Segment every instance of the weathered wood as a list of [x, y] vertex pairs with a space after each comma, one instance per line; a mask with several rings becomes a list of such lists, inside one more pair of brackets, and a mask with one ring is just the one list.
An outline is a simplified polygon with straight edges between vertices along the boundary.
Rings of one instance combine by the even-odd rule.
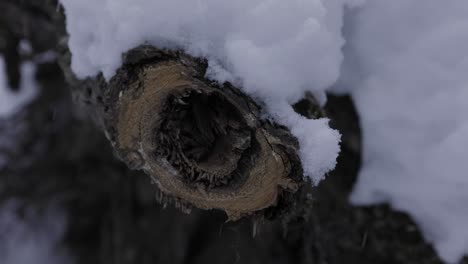
[[205, 61], [191, 57], [183, 53], [164, 50], [149, 46], [140, 46], [125, 54], [123, 65], [108, 83], [100, 77], [86, 80], [87, 89], [75, 88], [75, 99], [91, 112], [113, 146], [117, 156], [127, 164], [129, 168], [143, 170], [151, 177], [161, 193], [160, 201], [173, 201], [178, 207], [187, 210], [192, 206], [204, 209], [222, 209], [233, 220], [278, 204], [283, 197], [295, 192], [303, 182], [302, 168], [297, 152], [299, 145], [288, 129], [261, 117], [261, 108], [248, 96], [229, 84], [220, 85], [204, 78], [207, 66]]
[[[278, 204], [295, 192], [303, 182], [301, 163], [297, 155], [298, 143], [286, 128], [260, 117], [262, 113], [261, 107], [248, 96], [229, 84], [220, 85], [205, 79], [206, 61], [188, 56], [182, 52], [168, 51], [149, 46], [140, 46], [124, 54], [123, 65], [108, 83], [100, 76], [83, 80], [76, 79], [70, 67], [71, 55], [67, 46], [67, 38], [64, 28], [64, 17], [56, 1], [47, 0], [18, 2], [7, 0], [1, 0], [0, 6], [9, 13], [0, 21], [6, 34], [4, 49], [7, 56], [12, 87], [17, 87], [18, 69], [21, 60], [18, 48], [20, 39], [27, 39], [36, 54], [52, 49], [56, 51], [64, 74], [72, 91], [72, 97], [77, 105], [78, 114], [85, 118], [93, 119], [109, 140], [117, 156], [131, 168], [145, 171], [159, 188], [159, 199], [163, 202], [173, 202], [186, 211], [192, 206], [205, 209], [220, 209], [225, 211], [231, 219], [236, 219]], [[38, 34], [35, 26], [41, 29], [42, 34]]]
[[[347, 201], [359, 168], [360, 158], [358, 120], [350, 97], [329, 97], [325, 110], [331, 120], [331, 125], [342, 133], [342, 150], [335, 170], [317, 187], [306, 185], [299, 189], [295, 199], [288, 200], [285, 192], [274, 209], [261, 210], [262, 214], [277, 213], [283, 202], [292, 209], [282, 217], [269, 221], [260, 221], [261, 217], [245, 218], [235, 222], [225, 223], [225, 218], [220, 212], [194, 209], [191, 214], [181, 214], [179, 210], [158, 205], [154, 198], [154, 189], [144, 172], [128, 170], [126, 165], [113, 157], [109, 141], [101, 134], [105, 127], [98, 111], [105, 111], [105, 107], [97, 107], [106, 97], [104, 86], [99, 88], [100, 80], [74, 81], [67, 66], [58, 69], [54, 61], [48, 65], [38, 65], [42, 96], [9, 121], [0, 120], [0, 134], [17, 138], [19, 146], [14, 152], [1, 152], [10, 158], [9, 166], [0, 170], [0, 203], [12, 198], [24, 201], [30, 207], [48, 207], [51, 203], [62, 205], [69, 221], [64, 241], [76, 263], [96, 264], [107, 263], [125, 264], [176, 263], [340, 263], [359, 264], [392, 263], [440, 263], [431, 246], [424, 242], [416, 226], [407, 215], [395, 212], [386, 206], [353, 207]], [[53, 30], [53, 38], [33, 36], [33, 32], [44, 33], [43, 25], [54, 25], [52, 17], [61, 17], [61, 12], [53, 0], [0, 0], [0, 4], [8, 3], [23, 15], [8, 14], [8, 26], [21, 39], [27, 39], [32, 45], [34, 55], [46, 50], [57, 49], [64, 66], [69, 58], [63, 31], [63, 21], [58, 18], [58, 28]], [[314, 109], [313, 104], [305, 100], [294, 108], [308, 115], [320, 114], [320, 110]], [[76, 111], [71, 103], [68, 86], [74, 91], [75, 100], [84, 111]], [[84, 113], [100, 122], [101, 130], [93, 128]], [[126, 80], [134, 80], [131, 69], [141, 69], [128, 60], [130, 66]], [[28, 31], [25, 21], [34, 21], [37, 17], [49, 22], [43, 24], [31, 22]], [[2, 49], [4, 34], [0, 28], [0, 53], [6, 54]], [[191, 151], [193, 157], [203, 156], [201, 151]], [[62, 73], [68, 76], [68, 85], [62, 81]], [[4, 239], [12, 239], [0, 235], [0, 246]], [[201, 142], [210, 142], [210, 137], [205, 137]], [[18, 133], [14, 133], [15, 127], [21, 127]], [[200, 123], [201, 128], [212, 125]], [[252, 237], [253, 229], [257, 231], [256, 237]], [[198, 98], [191, 98], [195, 101], [204, 101]], [[197, 113], [205, 110], [197, 108]]]

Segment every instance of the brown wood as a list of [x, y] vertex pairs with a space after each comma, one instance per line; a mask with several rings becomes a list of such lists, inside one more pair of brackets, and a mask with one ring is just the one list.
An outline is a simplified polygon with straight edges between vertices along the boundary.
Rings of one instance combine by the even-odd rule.
[[[127, 169], [158, 165], [158, 161], [142, 158], [138, 148], [136, 153], [122, 147], [134, 148], [134, 143], [154, 140], [154, 144], [173, 145], [183, 149], [178, 156], [169, 151], [155, 153], [176, 164], [185, 156], [198, 161], [192, 166], [180, 165], [179, 170], [195, 167], [206, 169], [213, 173], [178, 179], [188, 186], [200, 186], [211, 192], [220, 188], [234, 188], [229, 172], [238, 167], [208, 166], [202, 161], [209, 160], [216, 164], [216, 158], [223, 158], [235, 164], [239, 157], [237, 150], [243, 153], [260, 130], [273, 144], [275, 154], [287, 153], [291, 168], [301, 168], [294, 160], [297, 144], [283, 127], [258, 119], [261, 107], [230, 85], [220, 86], [203, 79], [205, 61], [150, 47], [140, 47], [124, 56], [124, 64], [110, 84], [105, 84], [101, 77], [78, 81], [69, 69], [69, 56], [62, 11], [54, 0], [0, 0], [0, 53], [4, 55], [15, 46], [13, 41], [6, 47], [5, 40], [13, 34], [14, 38], [30, 41], [33, 54], [17, 56], [10, 53], [10, 60], [30, 60], [48, 49], [58, 52], [61, 68], [56, 61], [37, 62], [40, 96], [23, 110], [6, 120], [0, 120], [0, 154], [8, 159], [8, 166], [0, 168], [0, 204], [13, 198], [26, 206], [37, 209], [60, 206], [68, 220], [63, 242], [76, 263], [94, 264], [111, 263], [119, 264], [188, 263], [301, 263], [364, 264], [387, 263], [441, 263], [430, 245], [425, 243], [416, 226], [407, 215], [393, 211], [387, 206], [355, 207], [349, 204], [348, 197], [360, 167], [360, 140], [359, 123], [351, 98], [330, 96], [324, 110], [319, 107], [309, 97], [294, 106], [296, 110], [311, 118], [327, 113], [333, 127], [342, 133], [341, 151], [336, 167], [318, 187], [304, 184], [295, 192], [285, 173], [275, 173], [273, 184], [278, 186], [276, 205], [257, 211], [261, 206], [250, 208], [256, 212], [253, 216], [227, 223], [225, 215], [217, 210], [200, 210], [190, 204], [156, 191], [157, 187], [151, 184], [150, 177], [140, 170]], [[136, 99], [153, 92], [156, 77], [170, 73], [163, 69], [177, 69], [191, 74], [181, 77], [174, 73], [172, 81], [161, 85], [168, 90], [178, 90], [174, 82], [187, 82], [188, 95], [177, 93], [163, 102], [162, 115], [155, 109], [155, 116], [146, 118], [148, 126], [158, 127], [157, 133], [148, 133], [134, 141], [128, 136], [135, 132], [133, 127], [121, 122], [120, 115], [137, 115], [146, 108], [133, 104], [132, 95]], [[300, 172], [291, 170], [288, 175], [294, 184], [301, 184]], [[180, 132], [193, 131], [196, 137], [174, 137], [173, 127]], [[190, 215], [165, 204], [176, 202], [184, 208], [192, 207]], [[219, 135], [233, 144], [214, 144], [217, 148], [210, 147]], [[19, 62], [8, 62], [12, 76]], [[0, 234], [0, 249], [9, 238]], [[181, 114], [190, 104], [191, 115]], [[245, 115], [254, 117], [253, 122], [245, 122]], [[167, 121], [157, 122], [159, 116], [165, 116]], [[134, 111], [123, 111], [123, 104]], [[166, 135], [162, 142], [155, 135]], [[205, 108], [206, 103], [218, 111]], [[114, 154], [118, 155], [126, 164], [115, 158]], [[247, 105], [249, 112], [240, 111]], [[250, 137], [244, 131], [252, 131]]]
[[287, 128], [261, 118], [261, 109], [252, 99], [230, 84], [220, 85], [205, 79], [206, 62], [189, 56], [181, 52], [172, 52], [149, 46], [141, 46], [125, 54], [124, 64], [110, 81], [106, 82], [101, 78], [87, 81], [89, 89], [75, 89], [75, 97], [84, 105], [89, 104], [92, 111], [118, 156], [131, 168], [146, 171], [160, 191], [160, 200], [172, 201], [179, 207], [187, 211], [192, 206], [204, 209], [222, 209], [232, 221], [275, 205], [282, 197], [295, 192], [303, 182], [302, 168], [297, 152], [299, 145]]

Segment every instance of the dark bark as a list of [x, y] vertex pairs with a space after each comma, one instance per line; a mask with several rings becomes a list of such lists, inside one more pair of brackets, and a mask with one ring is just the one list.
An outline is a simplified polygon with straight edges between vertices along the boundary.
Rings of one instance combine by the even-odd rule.
[[298, 144], [287, 128], [261, 118], [261, 109], [252, 99], [230, 84], [219, 85], [204, 78], [207, 66], [205, 61], [188, 56], [181, 52], [167, 51], [148, 46], [140, 46], [125, 54], [123, 65], [108, 83], [100, 77], [76, 82], [78, 87], [74, 91], [74, 98], [93, 114], [98, 125], [104, 132], [114, 149], [115, 154], [132, 169], [142, 170], [152, 178], [160, 193], [159, 201], [170, 201], [187, 212], [191, 206], [206, 209], [222, 209], [232, 221], [279, 204], [284, 204], [303, 182], [301, 163], [297, 154]]
[[[125, 64], [109, 84], [104, 84], [101, 78], [81, 82], [74, 79], [67, 66], [69, 55], [63, 40], [63, 17], [52, 1], [0, 0], [0, 10], [9, 10], [8, 16], [0, 16], [0, 52], [4, 55], [14, 49], [1, 45], [14, 34], [17, 39], [27, 39], [33, 48], [32, 54], [25, 56], [10, 55], [17, 60], [34, 60], [35, 56], [47, 50], [59, 51], [62, 67], [55, 61], [39, 64], [37, 77], [41, 86], [41, 95], [24, 110], [6, 120], [0, 120], [0, 134], [15, 143], [0, 147], [0, 154], [8, 158], [8, 166], [0, 168], [0, 203], [12, 197], [25, 201], [28, 206], [45, 207], [53, 203], [64, 208], [69, 222], [64, 242], [70, 248], [78, 263], [285, 263], [440, 263], [431, 247], [423, 241], [417, 227], [405, 214], [395, 212], [386, 206], [378, 206], [363, 208], [350, 206], [347, 199], [360, 167], [360, 135], [357, 116], [350, 98], [330, 96], [324, 112], [332, 119], [332, 126], [343, 134], [342, 148], [336, 169], [317, 188], [305, 183], [295, 194], [283, 191], [275, 209], [268, 209], [238, 221], [226, 223], [226, 216], [217, 210], [211, 211], [193, 209], [188, 215], [170, 206], [156, 203], [155, 187], [144, 172], [127, 169], [144, 167], [143, 163], [154, 162], [133, 154], [135, 143], [119, 139], [120, 107], [127, 107], [144, 92], [145, 87], [134, 83], [147, 81], [141, 74], [167, 64], [175, 63], [192, 73], [188, 95], [176, 93], [160, 111], [167, 110], [170, 117], [173, 112], [184, 111], [188, 101], [194, 116], [174, 116], [174, 124], [161, 122], [158, 133], [175, 124], [180, 130], [207, 131], [195, 139], [179, 138], [181, 147], [188, 142], [197, 147], [183, 153], [199, 161], [210, 151], [203, 148], [218, 135], [212, 127], [226, 127], [225, 119], [239, 129], [224, 133], [241, 139], [246, 138], [244, 131], [261, 129], [280, 139], [280, 152], [293, 161], [296, 157], [288, 150], [297, 148], [284, 128], [261, 120], [250, 126], [242, 120], [243, 113], [230, 116], [211, 100], [226, 100], [233, 109], [248, 107], [254, 117], [261, 107], [230, 85], [221, 87], [203, 79], [204, 61], [188, 57], [188, 64], [179, 62], [182, 54], [152, 49], [143, 57], [137, 52], [149, 47], [141, 47], [126, 57]], [[204, 182], [203, 176], [184, 179], [191, 184], [202, 185], [208, 190], [224, 184], [224, 176]], [[310, 98], [296, 105], [295, 109], [306, 115], [322, 115]], [[217, 115], [202, 106], [207, 101], [219, 110]], [[202, 115], [210, 115], [213, 122], [205, 123], [197, 118]], [[42, 30], [49, 38], [35, 33]], [[300, 183], [301, 179], [291, 176], [293, 180]], [[245, 149], [244, 144], [238, 143], [238, 148]], [[165, 144], [174, 144], [170, 137]], [[219, 115], [230, 117], [219, 120]], [[15, 79], [14, 70], [9, 77]], [[121, 91], [124, 99], [118, 100]], [[72, 99], [79, 104], [72, 106]], [[189, 124], [188, 119], [197, 121]], [[119, 161], [115, 156], [127, 162]]]

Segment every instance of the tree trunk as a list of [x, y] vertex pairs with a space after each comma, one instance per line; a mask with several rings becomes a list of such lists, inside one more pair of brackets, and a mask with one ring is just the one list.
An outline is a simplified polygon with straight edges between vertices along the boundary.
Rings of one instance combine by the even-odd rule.
[[[18, 66], [24, 61], [34, 61], [38, 66], [37, 78], [41, 88], [39, 97], [20, 112], [0, 122], [0, 143], [0, 160], [7, 160], [4, 166], [0, 166], [0, 203], [13, 197], [22, 200], [27, 207], [46, 207], [57, 203], [66, 213], [69, 223], [63, 240], [78, 263], [352, 263], [440, 263], [430, 246], [423, 241], [416, 227], [406, 215], [394, 212], [385, 206], [361, 208], [350, 206], [347, 199], [360, 165], [360, 133], [356, 114], [350, 97], [329, 96], [324, 112], [330, 117], [332, 126], [342, 133], [341, 151], [336, 169], [317, 187], [304, 183], [300, 161], [297, 156], [298, 144], [286, 128], [258, 118], [262, 107], [232, 85], [218, 85], [205, 79], [206, 61], [181, 53], [141, 45], [125, 54], [123, 65], [108, 83], [101, 77], [79, 81], [75, 79], [69, 68], [70, 55], [67, 49], [63, 15], [53, 0], [0, 0], [0, 53], [7, 59], [10, 87], [18, 89]], [[312, 98], [308, 97], [294, 106], [296, 110], [312, 118], [322, 114]], [[27, 40], [32, 48], [29, 54], [18, 52], [20, 40]], [[43, 61], [44, 51], [56, 50], [58, 60]], [[163, 210], [169, 202], [191, 213], [185, 214], [171, 206]], [[235, 222], [227, 222], [222, 210], [232, 220], [249, 215]]]
[[149, 46], [141, 46], [125, 53], [123, 65], [108, 83], [100, 77], [80, 82], [74, 92], [75, 97], [93, 116], [111, 144], [116, 155], [132, 169], [142, 170], [151, 177], [160, 192], [160, 201], [173, 201], [176, 206], [187, 211], [192, 206], [204, 209], [219, 209], [225, 211], [232, 221], [278, 204], [284, 204], [303, 182], [301, 163], [297, 154], [298, 144], [287, 128], [261, 118], [261, 109], [251, 98], [229, 84], [219, 85], [204, 78], [207, 66], [205, 61], [191, 57], [181, 52], [166, 51]]

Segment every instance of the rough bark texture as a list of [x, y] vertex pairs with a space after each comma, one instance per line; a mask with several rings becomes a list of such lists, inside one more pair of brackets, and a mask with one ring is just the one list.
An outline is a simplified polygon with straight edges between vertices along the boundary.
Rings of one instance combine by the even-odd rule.
[[[144, 172], [127, 169], [141, 167], [148, 163], [155, 163], [150, 166], [160, 166], [159, 161], [143, 158], [139, 151], [134, 155], [126, 149], [126, 133], [134, 133], [110, 118], [120, 116], [121, 107], [131, 107], [131, 98], [140, 98], [146, 88], [140, 83], [151, 82], [161, 66], [184, 67], [183, 71], [195, 71], [190, 80], [195, 86], [185, 86], [181, 94], [176, 86], [175, 93], [158, 112], [167, 109], [183, 111], [191, 104], [192, 112], [212, 116], [212, 120], [218, 120], [218, 113], [210, 112], [197, 103], [223, 98], [234, 109], [243, 104], [249, 105], [251, 113], [237, 113], [225, 122], [187, 124], [188, 128], [183, 127], [187, 119], [197, 120], [197, 116], [170, 115], [174, 120], [157, 122], [157, 115], [150, 121], [160, 132], [174, 124], [182, 133], [184, 129], [210, 131], [206, 137], [201, 136], [191, 145], [202, 147], [178, 152], [199, 161], [193, 166], [202, 167], [207, 150], [203, 147], [221, 134], [241, 139], [234, 146], [242, 151], [248, 148], [243, 142], [254, 139], [258, 130], [281, 139], [284, 135], [284, 129], [273, 124], [258, 122], [252, 124], [245, 120], [247, 114], [255, 116], [260, 107], [240, 94], [233, 87], [218, 87], [200, 80], [204, 62], [190, 59], [188, 64], [173, 61], [181, 54], [165, 53], [169, 58], [161, 59], [160, 54], [148, 63], [130, 59], [110, 83], [108, 89], [95, 85], [103, 80], [82, 82], [73, 81], [68, 70], [62, 71], [56, 61], [44, 63], [36, 58], [46, 50], [57, 50], [61, 55], [61, 64], [66, 65], [68, 58], [59, 36], [63, 33], [62, 14], [56, 10], [53, 1], [42, 0], [20, 1], [0, 0], [0, 10], [8, 10], [8, 16], [0, 16], [0, 53], [8, 55], [9, 75], [14, 88], [18, 64], [25, 60], [36, 60], [38, 64], [37, 78], [41, 86], [40, 96], [26, 108], [6, 120], [0, 120], [0, 141], [13, 143], [0, 146], [0, 155], [8, 158], [7, 166], [0, 167], [0, 203], [12, 198], [23, 200], [27, 207], [44, 208], [53, 204], [63, 207], [68, 219], [68, 226], [64, 241], [78, 263], [148, 264], [153, 263], [365, 263], [440, 263], [431, 247], [424, 242], [416, 226], [405, 214], [394, 212], [385, 205], [363, 208], [350, 206], [347, 199], [360, 165], [360, 135], [357, 117], [351, 100], [347, 97], [330, 96], [325, 111], [332, 121], [332, 125], [343, 134], [342, 148], [336, 169], [317, 188], [306, 184], [299, 188], [294, 199], [287, 199], [288, 195], [280, 195], [277, 208], [286, 203], [289, 210], [285, 214], [265, 220], [259, 214], [233, 222], [226, 223], [226, 217], [219, 210], [207, 211], [194, 208], [189, 215], [179, 210], [156, 202], [155, 187]], [[222, 176], [205, 181], [203, 176], [178, 180], [213, 191], [225, 184], [225, 174], [215, 174]], [[294, 107], [305, 114], [320, 114], [311, 100], [303, 100]], [[34, 50], [27, 56], [14, 53], [21, 38], [29, 40]], [[285, 153], [297, 147], [294, 142], [282, 139], [278, 153]], [[81, 110], [83, 106], [94, 112], [98, 129]], [[167, 144], [178, 139], [182, 149], [191, 139], [179, 138], [167, 138]], [[136, 140], [159, 140], [152, 131]], [[77, 108], [72, 106], [72, 95], [84, 105]], [[283, 171], [278, 178], [288, 175], [295, 182], [294, 173]], [[268, 216], [278, 210], [263, 210], [262, 215]], [[214, 132], [213, 126], [225, 128], [226, 132]], [[51, 34], [44, 38], [35, 33], [40, 31]], [[184, 157], [166, 158], [174, 163]], [[225, 158], [234, 161], [240, 156], [232, 155]], [[127, 163], [122, 162], [115, 158], [114, 152]], [[225, 108], [219, 107], [220, 114], [224, 116]], [[288, 185], [280, 184], [280, 189], [288, 189]], [[155, 153], [167, 157], [169, 153]], [[210, 166], [209, 171], [219, 171]], [[138, 89], [129, 92], [130, 87]], [[107, 131], [107, 139], [102, 131]]]
[[84, 81], [89, 88], [83, 89], [80, 81], [74, 90], [75, 100], [84, 105], [92, 113], [114, 149], [116, 155], [132, 169], [142, 170], [151, 177], [160, 192], [159, 200], [163, 202], [172, 201], [178, 207], [186, 211], [192, 206], [204, 209], [222, 209], [232, 221], [278, 204], [299, 188], [303, 181], [301, 163], [297, 154], [298, 144], [287, 128], [261, 118], [261, 109], [255, 102], [236, 88], [228, 84], [221, 86], [204, 78], [207, 66], [205, 61], [193, 58], [182, 53], [162, 50], [148, 46], [141, 46], [125, 54], [123, 65], [108, 83], [100, 78]]

